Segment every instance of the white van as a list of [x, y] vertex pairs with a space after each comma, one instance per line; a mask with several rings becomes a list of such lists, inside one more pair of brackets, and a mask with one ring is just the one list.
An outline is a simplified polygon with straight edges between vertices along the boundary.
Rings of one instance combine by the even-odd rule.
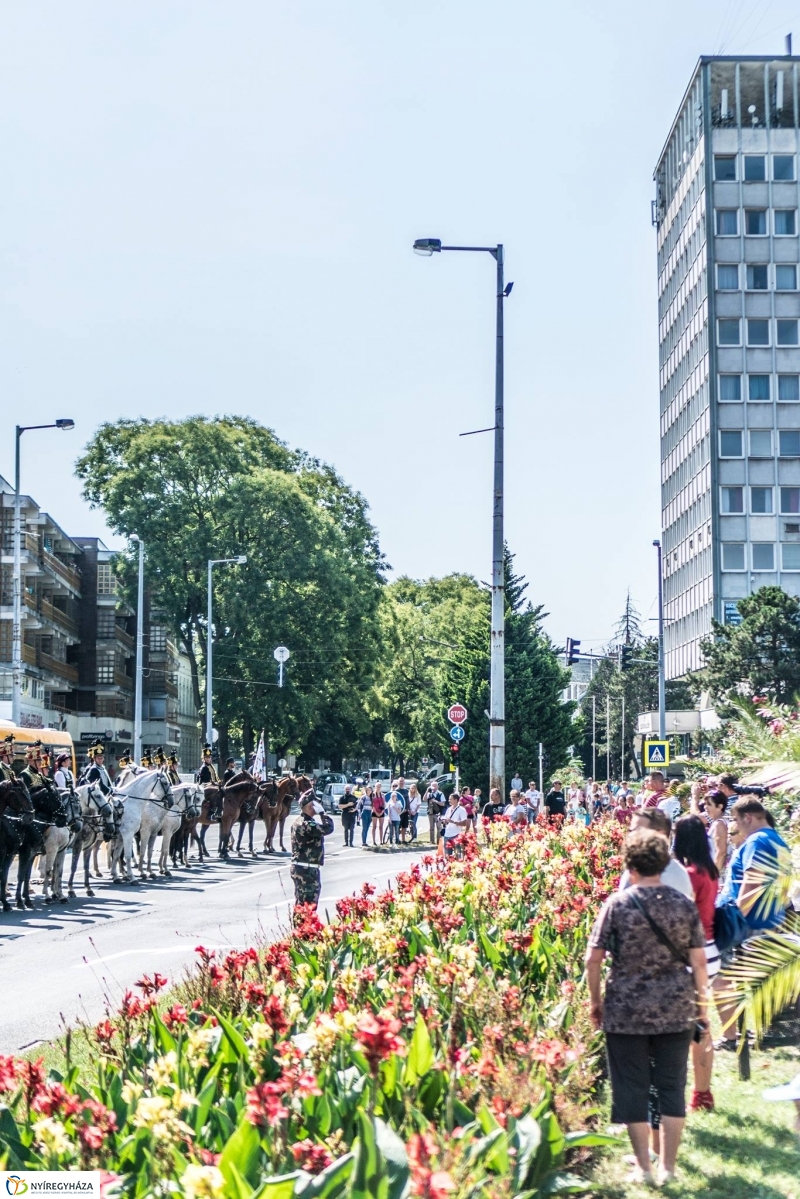
[[378, 782], [381, 782], [383, 791], [387, 791], [391, 788], [392, 775], [390, 770], [383, 768], [376, 768], [366, 772], [364, 776], [365, 784], [374, 785]]

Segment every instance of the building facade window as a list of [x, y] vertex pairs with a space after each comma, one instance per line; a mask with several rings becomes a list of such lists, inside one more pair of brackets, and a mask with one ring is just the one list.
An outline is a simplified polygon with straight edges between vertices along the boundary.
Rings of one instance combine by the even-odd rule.
[[778, 378], [778, 398], [780, 401], [793, 402], [800, 400], [800, 376], [796, 375], [780, 375]]
[[740, 514], [744, 512], [744, 488], [740, 486], [728, 486], [721, 489], [721, 505], [723, 514]]
[[751, 486], [750, 493], [751, 509], [751, 513], [756, 514], [772, 514], [773, 510], [773, 490], [771, 487]]
[[166, 652], [167, 638], [167, 630], [165, 626], [157, 624], [150, 624], [149, 647], [151, 652], [162, 653]]
[[767, 211], [764, 209], [745, 209], [745, 234], [748, 236], [767, 236]]
[[766, 264], [756, 264], [754, 265], [748, 265], [746, 270], [748, 291], [759, 290], [766, 290], [768, 287], [768, 268]]
[[778, 319], [776, 323], [777, 327], [777, 344], [780, 346], [798, 346], [798, 319]]
[[114, 680], [116, 661], [116, 656], [114, 652], [102, 652], [97, 654], [96, 665], [96, 680], [97, 684], [113, 684]]
[[113, 595], [117, 593], [117, 583], [110, 564], [108, 563], [98, 563], [97, 568], [97, 595]]
[[770, 344], [769, 331], [769, 321], [765, 319], [749, 319], [746, 321], [747, 331], [747, 342], [748, 346], [767, 346]]
[[781, 430], [779, 433], [779, 452], [781, 457], [800, 457], [800, 430]]
[[761, 402], [770, 400], [770, 375], [750, 375], [748, 378], [748, 400], [755, 401]]
[[103, 607], [98, 607], [97, 614], [97, 639], [110, 639], [114, 637], [116, 632], [116, 615], [113, 608]]
[[796, 236], [796, 209], [780, 209], [774, 211], [774, 231], [776, 236]]
[[714, 155], [714, 177], [716, 181], [736, 181], [736, 157], [733, 155]]
[[718, 343], [722, 346], [736, 346], [740, 345], [740, 321], [737, 319], [720, 319], [718, 322]]
[[[739, 286], [739, 269], [737, 264], [719, 264], [717, 267], [717, 286], [719, 290], [738, 290]], [[748, 281], [749, 279], [749, 268], [748, 269]]]
[[719, 380], [719, 397], [720, 401], [735, 402], [741, 401], [742, 396], [741, 391], [741, 375], [720, 375]]
[[800, 543], [784, 543], [781, 548], [782, 550], [782, 569], [785, 571], [796, 571], [800, 570]]
[[751, 548], [752, 550], [752, 568], [756, 571], [773, 571], [775, 568], [775, 547], [773, 543], [753, 543]]
[[795, 178], [795, 160], [793, 155], [773, 155], [773, 179], [777, 181], [793, 181]]
[[738, 236], [738, 209], [716, 209], [716, 232], [718, 236]]
[[800, 487], [780, 487], [780, 510], [781, 514], [792, 515], [800, 514]]
[[780, 264], [776, 266], [776, 289], [782, 291], [793, 291], [797, 290], [797, 267], [793, 264]]
[[766, 177], [766, 167], [765, 156], [761, 155], [745, 155], [744, 160], [744, 177], [746, 181], [764, 181]]
[[722, 569], [728, 571], [744, 571], [745, 567], [745, 547], [743, 543], [722, 543]]
[[743, 455], [742, 442], [742, 430], [721, 430], [719, 435], [720, 439], [720, 456], [728, 458], [741, 458]]
[[749, 457], [767, 458], [772, 456], [772, 430], [749, 430]]

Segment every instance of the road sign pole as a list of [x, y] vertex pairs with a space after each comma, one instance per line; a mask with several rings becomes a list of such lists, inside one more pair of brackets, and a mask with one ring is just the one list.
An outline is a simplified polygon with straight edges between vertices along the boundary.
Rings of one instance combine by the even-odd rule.
[[543, 793], [543, 745], [540, 741], [538, 747], [539, 771], [539, 789], [540, 793]]

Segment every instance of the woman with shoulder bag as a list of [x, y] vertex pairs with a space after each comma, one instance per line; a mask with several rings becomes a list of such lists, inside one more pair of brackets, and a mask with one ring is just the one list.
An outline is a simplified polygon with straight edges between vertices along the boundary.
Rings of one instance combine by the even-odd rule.
[[[586, 958], [592, 1022], [604, 1030], [612, 1094], [612, 1123], [626, 1123], [637, 1163], [630, 1181], [653, 1185], [650, 1157], [648, 1113], [651, 1084], [657, 1093], [660, 1116], [660, 1146], [659, 1185], [672, 1180], [685, 1118], [685, 1093], [689, 1051], [694, 1035], [704, 1036], [708, 1029], [708, 982], [704, 934], [695, 903], [660, 879], [670, 860], [668, 838], [650, 829], [638, 829], [627, 836], [623, 849], [623, 862], [630, 875], [630, 886], [605, 900], [591, 933]], [[601, 992], [602, 962], [607, 953], [613, 959], [603, 996]]]

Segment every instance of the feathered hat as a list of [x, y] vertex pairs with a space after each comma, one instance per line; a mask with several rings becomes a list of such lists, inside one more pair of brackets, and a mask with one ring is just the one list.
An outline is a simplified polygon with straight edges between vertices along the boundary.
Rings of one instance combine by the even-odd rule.
[[212, 747], [210, 743], [206, 742], [203, 746], [203, 750], [202, 751], [204, 756], [212, 754]]
[[88, 747], [87, 756], [93, 759], [93, 758], [99, 754], [105, 754], [105, 746], [103, 743], [98, 741]]
[[143, 750], [141, 755], [140, 762], [141, 766], [146, 767], [150, 767], [152, 764], [152, 759], [149, 751]]
[[158, 765], [165, 765], [167, 760], [162, 746], [158, 746], [154, 753], [155, 760]]
[[118, 759], [118, 766], [121, 768], [128, 766], [131, 762], [131, 755], [127, 752], [123, 752]]
[[31, 762], [37, 760], [40, 756], [42, 744], [41, 740], [37, 740], [29, 746], [26, 752], [26, 760], [31, 761]]

